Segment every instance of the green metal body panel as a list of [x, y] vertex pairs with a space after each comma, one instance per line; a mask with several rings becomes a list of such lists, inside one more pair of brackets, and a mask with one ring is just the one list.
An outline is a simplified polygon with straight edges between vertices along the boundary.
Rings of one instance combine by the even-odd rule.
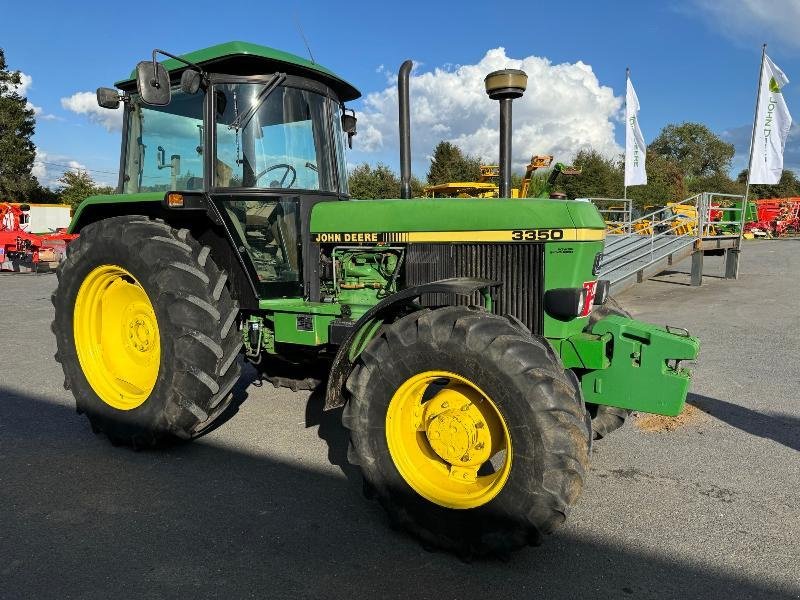
[[556, 200], [526, 199], [443, 198], [435, 199], [417, 199], [400, 200], [352, 200], [344, 202], [321, 203], [315, 206], [311, 218], [311, 233], [336, 232], [398, 232], [515, 230], [533, 228], [588, 228], [605, 230], [605, 224], [594, 206], [588, 203]]
[[[259, 301], [259, 308], [264, 311], [273, 320], [274, 342], [296, 344], [306, 346], [320, 346], [328, 343], [329, 325], [333, 320], [341, 315], [341, 303], [317, 303], [307, 302], [300, 298], [294, 299], [263, 299]], [[311, 323], [312, 330], [308, 330], [298, 327], [298, 317]]]
[[582, 332], [563, 340], [552, 340], [558, 343], [557, 349], [562, 359], [565, 368], [584, 369], [605, 369], [610, 366], [609, 345], [613, 338], [611, 334], [598, 335]]
[[[596, 280], [597, 276], [592, 273], [592, 268], [597, 254], [603, 252], [603, 241], [595, 242], [551, 242], [545, 244], [544, 289], [582, 287], [584, 283]], [[544, 318], [544, 334], [547, 338], [563, 339], [582, 332], [588, 324], [588, 317], [576, 318], [566, 321], [558, 320], [545, 313]]]
[[274, 312], [273, 317], [275, 342], [290, 343], [311, 346], [320, 346], [328, 343], [328, 327], [333, 318], [327, 315], [313, 314], [303, 314], [284, 312]]
[[305, 301], [301, 298], [281, 298], [277, 299], [263, 299], [259, 300], [259, 308], [266, 311], [279, 311], [293, 313], [303, 313], [317, 315], [324, 315], [336, 317], [341, 315], [341, 305], [337, 303], [331, 303], [309, 302]]
[[68, 229], [68, 233], [74, 233], [78, 224], [80, 223], [82, 214], [88, 206], [97, 205], [118, 204], [148, 202], [159, 202], [163, 200], [164, 196], [164, 192], [141, 192], [143, 193], [127, 194], [103, 195], [91, 196], [82, 201], [75, 211]]
[[[327, 82], [338, 93], [342, 101], [350, 101], [360, 97], [360, 92], [351, 84], [338, 76], [327, 68], [296, 55], [269, 47], [240, 41], [232, 41], [179, 55], [186, 61], [197, 64], [209, 70], [214, 72], [214, 63], [237, 56], [261, 59], [267, 64], [286, 65], [293, 67], [301, 72], [305, 71], [307, 76]], [[118, 88], [125, 89], [135, 87], [136, 73], [135, 68], [128, 77], [115, 83]], [[171, 58], [160, 62], [169, 71], [186, 68], [185, 64]], [[264, 73], [270, 72], [265, 68]]]
[[[609, 342], [607, 337], [610, 333], [613, 356], [607, 368], [588, 371], [581, 376], [581, 384], [585, 401], [663, 415], [674, 416], [680, 413], [683, 408], [691, 379], [691, 371], [668, 364], [668, 361], [695, 360], [699, 351], [699, 342], [696, 338], [669, 332], [665, 328], [618, 316], [609, 316], [597, 322], [592, 329], [592, 333], [598, 336], [597, 346], [606, 346]], [[584, 338], [575, 345], [579, 353], [591, 360], [597, 353], [584, 346], [592, 342]]]

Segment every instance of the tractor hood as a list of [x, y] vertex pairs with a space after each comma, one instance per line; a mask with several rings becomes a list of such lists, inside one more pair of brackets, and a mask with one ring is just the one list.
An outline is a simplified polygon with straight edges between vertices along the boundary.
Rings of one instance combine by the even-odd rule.
[[588, 241], [604, 239], [605, 223], [595, 207], [590, 202], [535, 199], [440, 198], [436, 199], [359, 200], [319, 203], [313, 209], [310, 226], [312, 237], [320, 243], [361, 242], [484, 242], [563, 240], [568, 241]]

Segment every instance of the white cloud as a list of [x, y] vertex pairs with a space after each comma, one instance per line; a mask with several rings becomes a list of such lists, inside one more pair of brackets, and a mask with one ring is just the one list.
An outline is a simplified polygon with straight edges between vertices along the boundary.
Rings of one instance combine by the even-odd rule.
[[[554, 154], [557, 160], [569, 160], [580, 148], [590, 146], [610, 157], [621, 151], [614, 138], [614, 123], [618, 118], [622, 102], [609, 87], [601, 86], [591, 67], [582, 62], [553, 65], [547, 58], [534, 56], [518, 59], [507, 57], [504, 47], [489, 50], [477, 64], [435, 69], [427, 72], [418, 72], [419, 64], [412, 73], [410, 85], [411, 104], [412, 152], [417, 157], [430, 155], [436, 143], [443, 139], [454, 142], [466, 152], [491, 161], [497, 161], [499, 138], [499, 105], [485, 94], [484, 77], [492, 71], [505, 68], [523, 69], [528, 75], [528, 87], [524, 96], [515, 101], [513, 111], [514, 125], [513, 140], [515, 169], [527, 164], [532, 154]], [[359, 116], [359, 133], [355, 141], [360, 152], [376, 152], [397, 146], [397, 88], [391, 85], [382, 91], [368, 94], [364, 101], [364, 110]]]
[[122, 124], [122, 116], [123, 112], [121, 106], [115, 110], [102, 108], [97, 104], [96, 93], [86, 91], [84, 92], [78, 92], [68, 97], [61, 98], [61, 103], [62, 107], [74, 113], [84, 115], [92, 122], [101, 125], [108, 131], [116, 131], [121, 130]]
[[13, 87], [17, 88], [14, 90], [21, 96], [27, 96], [27, 93], [33, 82], [33, 77], [23, 72], [20, 72], [21, 83]]
[[689, 0], [692, 8], [698, 9], [711, 27], [736, 41], [753, 41], [780, 42], [796, 47], [800, 46], [800, 38], [797, 34], [797, 25], [800, 21], [800, 0]]
[[[28, 92], [32, 87], [33, 83], [33, 77], [23, 72], [20, 72], [20, 84], [8, 86], [11, 93], [15, 92], [21, 96], [27, 98]], [[44, 113], [42, 107], [35, 105], [27, 99], [26, 107], [34, 112], [34, 116], [38, 119], [43, 120], [55, 120], [59, 118], [56, 115]]]
[[[87, 167], [82, 163], [67, 156], [58, 154], [53, 155], [37, 147], [34, 162], [32, 168], [32, 174], [39, 182], [43, 187], [56, 188], [60, 185], [58, 180], [66, 170], [77, 171], [87, 171]], [[100, 184], [108, 184], [107, 180], [112, 179], [104, 174], [99, 176], [92, 175], [94, 180]]]
[[46, 182], [48, 178], [47, 166], [44, 164], [47, 159], [47, 153], [36, 147], [36, 153], [31, 172], [33, 176], [37, 178], [42, 185], [47, 185]]

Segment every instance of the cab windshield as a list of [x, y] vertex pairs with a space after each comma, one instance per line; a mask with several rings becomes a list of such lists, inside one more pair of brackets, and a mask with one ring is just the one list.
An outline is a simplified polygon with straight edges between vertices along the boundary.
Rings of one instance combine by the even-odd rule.
[[219, 188], [245, 188], [290, 189], [338, 192], [335, 166], [342, 151], [341, 135], [336, 135], [333, 115], [338, 115], [338, 106], [329, 98], [313, 91], [287, 86], [278, 86], [272, 89], [266, 83], [223, 83], [214, 86], [216, 109], [216, 156], [213, 186]]

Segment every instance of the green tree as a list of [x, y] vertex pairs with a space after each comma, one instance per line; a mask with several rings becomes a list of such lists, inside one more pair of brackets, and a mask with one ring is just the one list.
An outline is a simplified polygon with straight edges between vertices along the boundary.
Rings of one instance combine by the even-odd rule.
[[427, 177], [428, 184], [435, 185], [453, 182], [466, 182], [477, 181], [480, 176], [480, 158], [464, 154], [460, 148], [447, 141], [441, 141], [435, 148], [430, 168]]
[[687, 181], [687, 186], [689, 194], [694, 194], [702, 192], [713, 192], [739, 195], [744, 193], [744, 186], [740, 183], [731, 179], [726, 173], [715, 173], [705, 177], [698, 177]]
[[[777, 198], [800, 197], [800, 181], [793, 171], [784, 169], [778, 183], [773, 185], [761, 184], [752, 184], [749, 189], [749, 199], [770, 198]], [[742, 190], [738, 193], [744, 193], [744, 188], [746, 184], [748, 174], [748, 170], [746, 169], [740, 172], [737, 178], [737, 182]]]
[[562, 176], [557, 180], [556, 187], [558, 191], [563, 191], [569, 199], [580, 198], [620, 198], [623, 193], [623, 176], [620, 164], [613, 159], [607, 158], [592, 149], [582, 149], [577, 154], [572, 165], [581, 169], [581, 174], [576, 176]]
[[27, 201], [32, 192], [37, 186], [36, 181], [31, 172], [35, 156], [35, 147], [31, 139], [35, 129], [34, 110], [28, 108], [26, 98], [17, 93], [17, 87], [21, 82], [21, 72], [8, 70], [4, 52], [0, 47], [0, 200]]
[[424, 188], [425, 184], [418, 178], [412, 175], [411, 182], [411, 187], [412, 197], [416, 198], [424, 196]]
[[93, 195], [106, 194], [114, 193], [114, 188], [107, 186], [98, 186], [87, 172], [79, 170], [78, 171], [68, 170], [58, 179], [60, 186], [57, 192], [62, 203], [68, 204], [74, 209], [86, 198]]
[[380, 163], [373, 168], [367, 162], [353, 168], [349, 175], [349, 186], [351, 198], [364, 199], [399, 198], [400, 190], [400, 181], [397, 175], [386, 165]]
[[673, 124], [667, 125], [651, 143], [648, 147], [647, 152], [648, 158], [653, 154], [669, 159], [678, 165], [685, 178], [689, 180], [700, 177], [707, 177], [714, 174], [725, 174], [728, 170], [735, 151], [734, 145], [725, 142], [704, 125], [699, 123], [685, 122], [679, 125]]
[[[400, 198], [400, 178], [391, 168], [384, 164], [380, 163], [373, 167], [366, 163], [357, 166], [350, 171], [348, 181], [351, 198], [359, 199], [377, 199]], [[412, 175], [411, 182], [412, 197], [423, 197], [423, 183], [416, 177]]]
[[40, 185], [38, 181], [34, 178], [34, 184], [30, 191], [26, 202], [30, 204], [49, 204], [62, 203], [58, 193], [46, 187]]
[[688, 196], [685, 178], [681, 167], [674, 161], [660, 154], [652, 153], [648, 150], [646, 161], [646, 167], [648, 178], [648, 185], [628, 187], [627, 197], [632, 200], [635, 207], [641, 209], [647, 206], [663, 206], [668, 202], [679, 202]]

